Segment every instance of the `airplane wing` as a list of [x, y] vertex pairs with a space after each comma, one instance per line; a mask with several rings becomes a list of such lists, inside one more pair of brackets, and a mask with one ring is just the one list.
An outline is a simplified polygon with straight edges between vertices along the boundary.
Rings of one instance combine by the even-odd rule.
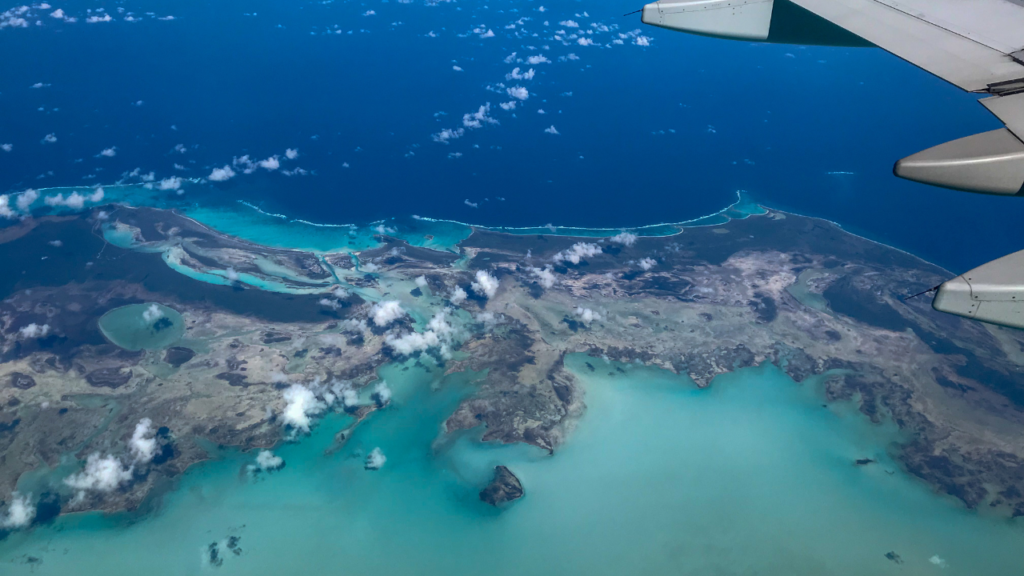
[[[945, 143], [899, 161], [894, 170], [898, 177], [959, 190], [1002, 195], [1019, 195], [1024, 189], [1024, 0], [660, 0], [643, 6], [642, 19], [647, 24], [697, 34], [748, 40], [797, 44], [827, 44], [850, 45], [849, 34], [875, 45], [967, 91], [992, 95], [980, 101], [1007, 127]], [[831, 24], [836, 32], [829, 33], [822, 26]]]
[[[979, 102], [1004, 123], [1006, 127], [941, 144], [898, 161], [893, 170], [897, 176], [924, 183], [965, 191], [1010, 196], [1024, 196], [1024, 0], [658, 0], [643, 7], [642, 22], [652, 25], [701, 35], [765, 42], [851, 46], [873, 44], [969, 92], [990, 95]], [[937, 310], [1004, 326], [1024, 328], [1024, 250], [990, 262], [942, 284], [932, 304]]]

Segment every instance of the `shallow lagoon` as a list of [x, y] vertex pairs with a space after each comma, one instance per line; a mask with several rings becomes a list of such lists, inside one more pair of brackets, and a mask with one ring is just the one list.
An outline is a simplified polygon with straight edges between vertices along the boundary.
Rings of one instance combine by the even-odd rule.
[[[278, 448], [286, 468], [254, 479], [243, 471], [254, 455], [230, 452], [189, 472], [149, 515], [75, 515], [29, 533], [16, 533], [0, 546], [0, 559], [16, 573], [29, 571], [24, 554], [43, 559], [34, 569], [37, 574], [107, 574], [111, 568], [162, 575], [190, 574], [213, 569], [226, 574], [479, 574], [482, 570], [494, 574], [939, 574], [1004, 575], [1024, 572], [1024, 525], [966, 509], [901, 472], [885, 453], [895, 436], [892, 427], [872, 425], [848, 405], [823, 406], [815, 383], [795, 384], [774, 367], [751, 368], [717, 378], [710, 389], [698, 390], [687, 379], [664, 371], [574, 356], [566, 364], [584, 381], [588, 411], [566, 445], [552, 457], [532, 447], [481, 445], [472, 433], [438, 441], [439, 425], [471, 387], [471, 374], [445, 377], [413, 366], [390, 366], [381, 372], [396, 391], [394, 404], [365, 423], [341, 451], [326, 457], [334, 432], [348, 424], [347, 416], [328, 416], [308, 438]], [[499, 462], [508, 465], [523, 481], [527, 496], [500, 513], [478, 501], [476, 494]], [[363, 454], [379, 446], [389, 460], [379, 472], [363, 470]], [[205, 551], [212, 542], [219, 542], [223, 566], [208, 566]], [[241, 555], [230, 554], [223, 543], [232, 535], [240, 536]], [[877, 464], [854, 466], [857, 458], [874, 458]], [[888, 551], [899, 555], [902, 565], [885, 558]]]
[[161, 304], [148, 303], [123, 306], [109, 311], [99, 318], [98, 322], [101, 331], [108, 340], [120, 347], [130, 351], [147, 350], [156, 350], [170, 346], [181, 338], [185, 329], [184, 320], [179, 312]]

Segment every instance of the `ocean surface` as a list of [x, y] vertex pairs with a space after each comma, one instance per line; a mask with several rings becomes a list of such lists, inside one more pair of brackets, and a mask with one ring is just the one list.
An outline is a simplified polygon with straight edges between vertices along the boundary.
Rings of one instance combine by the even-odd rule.
[[[180, 1], [176, 2], [87, 2], [30, 9], [25, 27], [0, 27], [0, 145], [0, 194], [39, 188], [43, 197], [105, 188], [103, 200], [178, 209], [216, 229], [261, 243], [323, 252], [367, 249], [380, 231], [438, 249], [451, 249], [475, 223], [513, 232], [607, 235], [626, 229], [654, 235], [672, 233], [675, 223], [711, 224], [757, 212], [756, 203], [823, 217], [959, 272], [1024, 247], [1019, 199], [972, 195], [909, 184], [890, 175], [894, 160], [947, 140], [999, 127], [974, 98], [879, 50], [761, 45], [694, 37], [641, 26], [632, 5], [605, 1], [381, 2]], [[1024, 525], [964, 508], [902, 472], [887, 454], [899, 437], [891, 427], [872, 425], [851, 406], [823, 405], [817, 382], [798, 385], [770, 366], [723, 375], [706, 391], [668, 372], [574, 357], [566, 361], [584, 384], [588, 411], [555, 458], [531, 447], [480, 445], [475, 432], [441, 440], [438, 428], [481, 375], [449, 376], [394, 364], [381, 372], [395, 391], [394, 404], [365, 422], [341, 452], [324, 454], [348, 417], [329, 415], [306, 437], [274, 450], [287, 463], [281, 471], [252, 474], [255, 454], [209, 447], [215, 457], [159, 491], [137, 514], [74, 514], [0, 541], [0, 572], [86, 575], [131, 572], [155, 574], [481, 574], [958, 574], [1003, 576], [1024, 573]], [[476, 498], [497, 464], [507, 465], [523, 480], [527, 496], [499, 513]], [[365, 454], [379, 446], [388, 459], [379, 471], [363, 470]], [[62, 469], [23, 477], [25, 492], [67, 472]], [[234, 176], [210, 183], [205, 180], [227, 166]], [[108, 229], [107, 239], [125, 247], [131, 241]], [[36, 202], [35, 213], [71, 211]], [[153, 335], [124, 334], [143, 347]], [[274, 170], [249, 163], [275, 158]], [[211, 543], [223, 562], [211, 564]], [[131, 328], [113, 319], [113, 332]]]
[[[895, 179], [890, 172], [894, 160], [950, 139], [998, 127], [999, 123], [967, 94], [879, 50], [754, 44], [696, 37], [643, 26], [637, 15], [621, 16], [641, 5], [602, 1], [392, 2], [185, 0], [173, 3], [126, 0], [29, 9], [24, 27], [0, 27], [0, 51], [8, 56], [0, 82], [0, 144], [11, 144], [9, 152], [0, 151], [0, 193], [33, 188], [139, 182], [142, 176], [201, 178], [228, 164], [237, 176], [214, 184], [222, 201], [243, 200], [268, 211], [323, 224], [360, 223], [414, 215], [494, 226], [627, 227], [688, 220], [723, 208], [740, 189], [766, 205], [830, 219], [959, 272], [1023, 247], [1020, 201], [940, 190]], [[274, 171], [231, 162], [247, 155], [252, 162], [278, 157], [280, 167]], [[462, 131], [461, 138], [439, 138], [443, 130]]]

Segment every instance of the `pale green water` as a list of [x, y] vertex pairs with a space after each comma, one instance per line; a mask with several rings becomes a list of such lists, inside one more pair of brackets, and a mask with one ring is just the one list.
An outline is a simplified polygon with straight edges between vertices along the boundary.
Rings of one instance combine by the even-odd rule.
[[148, 319], [145, 315], [154, 304], [133, 304], [110, 310], [99, 319], [99, 328], [106, 338], [121, 348], [134, 351], [145, 349], [154, 350], [168, 347], [180, 339], [185, 329], [183, 318], [177, 311], [161, 304], [155, 304], [160, 316]]
[[[381, 373], [395, 389], [394, 406], [370, 419], [343, 450], [329, 457], [322, 453], [347, 418], [329, 417], [307, 439], [278, 449], [287, 466], [254, 482], [238, 472], [254, 455], [230, 454], [192, 470], [152, 517], [80, 515], [30, 533], [16, 533], [0, 545], [3, 573], [29, 573], [29, 567], [7, 562], [27, 553], [44, 559], [36, 574], [124, 574], [185, 575], [214, 570], [227, 574], [285, 575], [290, 574], [752, 574], [767, 575], [958, 574], [1006, 576], [1024, 573], [1024, 525], [968, 511], [899, 471], [885, 454], [892, 432], [843, 407], [824, 409], [813, 385], [798, 386], [772, 367], [745, 370], [719, 378], [709, 390], [696, 390], [686, 379], [658, 370], [625, 365], [625, 375], [602, 361], [576, 356], [566, 362], [586, 383], [588, 412], [567, 444], [553, 458], [534, 448], [482, 446], [467, 435], [432, 448], [440, 423], [469, 389], [464, 374], [437, 382], [438, 374], [392, 366]], [[499, 514], [475, 497], [497, 463], [505, 463], [522, 479], [528, 495]], [[228, 555], [220, 569], [203, 566], [202, 549], [231, 535], [241, 535], [242, 556]], [[379, 472], [363, 471], [361, 454], [379, 445], [389, 460]], [[853, 459], [874, 456], [880, 464], [855, 468]], [[883, 557], [891, 550], [905, 561], [899, 566]], [[936, 554], [946, 561], [945, 569], [928, 561]]]

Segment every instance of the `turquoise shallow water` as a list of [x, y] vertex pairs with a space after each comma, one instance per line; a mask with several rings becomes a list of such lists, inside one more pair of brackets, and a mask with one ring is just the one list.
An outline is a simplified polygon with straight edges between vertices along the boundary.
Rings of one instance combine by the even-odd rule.
[[170, 346], [182, 337], [185, 329], [183, 317], [177, 311], [161, 304], [147, 303], [128, 305], [111, 310], [99, 318], [98, 322], [102, 333], [113, 343], [127, 350], [154, 350]]
[[[227, 574], [658, 574], [758, 574], [762, 575], [959, 574], [1006, 576], [1024, 572], [1024, 525], [966, 510], [900, 471], [885, 453], [895, 434], [890, 427], [872, 425], [848, 406], [823, 407], [815, 385], [797, 385], [772, 366], [745, 370], [718, 378], [709, 390], [697, 390], [687, 379], [659, 370], [625, 365], [623, 374], [603, 362], [576, 356], [566, 362], [584, 381], [588, 411], [566, 445], [552, 457], [531, 447], [482, 445], [470, 433], [438, 442], [439, 425], [471, 387], [468, 374], [439, 379], [439, 374], [392, 365], [381, 372], [395, 390], [394, 406], [373, 416], [339, 453], [324, 455], [335, 431], [347, 424], [347, 417], [329, 416], [306, 438], [275, 450], [286, 462], [285, 469], [253, 479], [243, 471], [254, 455], [225, 452], [220, 459], [193, 468], [150, 516], [75, 515], [29, 533], [16, 533], [0, 545], [0, 559], [11, 574], [30, 572], [16, 560], [26, 554], [43, 558], [35, 574], [108, 574], [112, 566], [125, 573], [184, 575], [215, 569], [203, 563], [207, 545], [240, 535], [241, 556], [229, 554], [217, 571]], [[499, 513], [476, 499], [497, 463], [507, 464], [523, 481], [527, 496]], [[363, 455], [377, 446], [388, 458], [382, 470], [364, 471]], [[879, 464], [856, 468], [854, 458], [875, 457]], [[891, 550], [903, 559], [899, 566], [883, 556]]]

